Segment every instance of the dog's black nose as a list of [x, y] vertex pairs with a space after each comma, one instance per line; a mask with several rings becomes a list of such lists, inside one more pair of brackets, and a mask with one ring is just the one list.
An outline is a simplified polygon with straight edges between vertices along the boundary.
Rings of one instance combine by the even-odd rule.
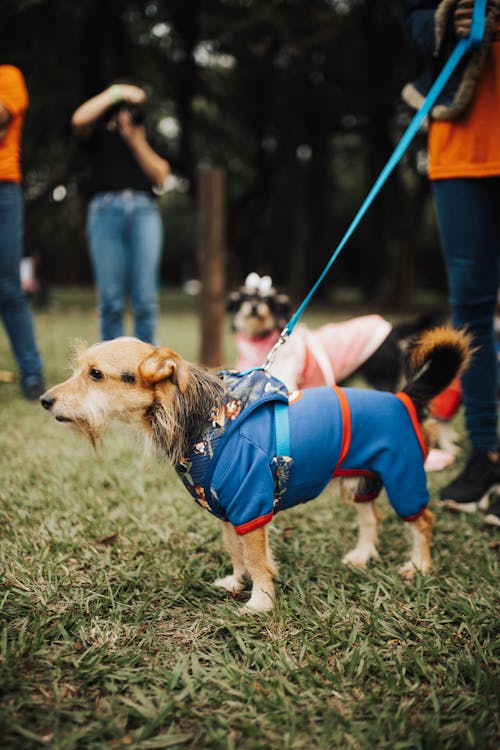
[[45, 394], [40, 397], [40, 402], [43, 408], [47, 409], [45, 410], [50, 410], [53, 405], [55, 401], [55, 398], [51, 396]]

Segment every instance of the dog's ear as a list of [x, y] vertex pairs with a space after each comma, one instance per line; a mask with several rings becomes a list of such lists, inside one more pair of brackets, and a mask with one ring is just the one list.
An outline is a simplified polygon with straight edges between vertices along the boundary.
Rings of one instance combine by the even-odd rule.
[[189, 375], [187, 363], [174, 351], [168, 348], [159, 346], [154, 349], [139, 365], [139, 373], [142, 379], [148, 384], [153, 385], [169, 380], [178, 387], [182, 394], [187, 390], [189, 379]]
[[234, 292], [230, 293], [226, 305], [226, 312], [236, 312], [239, 308], [241, 304], [242, 298], [242, 294], [238, 290]]
[[275, 317], [279, 320], [280, 326], [284, 326], [288, 321], [290, 317], [291, 313], [292, 306], [290, 296], [283, 294], [277, 294], [275, 300]]

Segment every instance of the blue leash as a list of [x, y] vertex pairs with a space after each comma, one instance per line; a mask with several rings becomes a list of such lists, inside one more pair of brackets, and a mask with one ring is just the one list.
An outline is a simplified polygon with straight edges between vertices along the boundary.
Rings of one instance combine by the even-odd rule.
[[276, 440], [276, 456], [281, 457], [290, 457], [291, 452], [290, 447], [289, 419], [288, 410], [288, 403], [275, 401], [274, 406], [275, 438]]
[[269, 368], [279, 347], [283, 344], [291, 333], [322, 282], [366, 213], [368, 209], [409, 146], [425, 118], [429, 113], [458, 64], [467, 52], [480, 46], [484, 35], [485, 24], [486, 0], [475, 0], [469, 36], [459, 41], [427, 95], [425, 101], [415, 115], [361, 206], [321, 274], [281, 333], [278, 341], [271, 350], [265, 362], [264, 369]]
[[[279, 347], [285, 342], [335, 261], [361, 221], [366, 212], [409, 146], [425, 118], [429, 113], [447, 82], [460, 61], [467, 52], [480, 46], [484, 35], [486, 0], [475, 0], [469, 37], [459, 41], [430, 90], [423, 104], [414, 117], [354, 218], [352, 222], [323, 271], [297, 310], [281, 333], [279, 339], [270, 352], [264, 366], [264, 370], [269, 368]], [[274, 406], [274, 414], [277, 456], [290, 456], [290, 442], [287, 404], [276, 402]]]

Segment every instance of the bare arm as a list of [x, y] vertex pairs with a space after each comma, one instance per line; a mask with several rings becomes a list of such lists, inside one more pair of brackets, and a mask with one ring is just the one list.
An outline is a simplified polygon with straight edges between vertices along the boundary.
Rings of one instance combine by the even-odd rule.
[[128, 145], [140, 167], [155, 187], [161, 188], [170, 173], [170, 166], [168, 162], [156, 153], [147, 141], [144, 127], [133, 123], [129, 113], [125, 111], [118, 113], [117, 121], [119, 133], [124, 140]]
[[85, 102], [77, 108], [73, 114], [71, 121], [73, 131], [76, 137], [85, 140], [91, 136], [96, 122], [113, 104], [123, 101], [138, 105], [143, 103], [146, 98], [145, 92], [140, 88], [136, 86], [125, 84], [120, 84], [111, 86]]

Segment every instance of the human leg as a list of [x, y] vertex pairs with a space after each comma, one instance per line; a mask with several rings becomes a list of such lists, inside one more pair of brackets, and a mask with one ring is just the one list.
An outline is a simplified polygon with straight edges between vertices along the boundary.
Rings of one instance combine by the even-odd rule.
[[498, 290], [498, 276], [500, 244], [500, 178], [443, 180], [432, 182], [444, 255], [448, 276], [451, 312], [454, 325], [458, 327], [466, 326], [473, 338], [472, 344], [475, 349], [471, 364], [462, 376], [462, 393], [465, 411], [466, 426], [472, 450], [471, 456], [463, 473], [453, 482], [442, 490], [440, 497], [453, 507], [473, 511], [481, 500], [500, 480], [500, 462], [498, 458], [498, 365], [494, 332], [494, 314]]
[[0, 311], [20, 372], [23, 391], [28, 398], [37, 398], [37, 391], [43, 388], [42, 363], [35, 339], [33, 323], [30, 309], [21, 287], [20, 278], [20, 264], [22, 253], [23, 211], [21, 187], [14, 183], [0, 183], [0, 225], [2, 229], [0, 233]]
[[130, 261], [129, 266], [129, 285], [134, 317], [134, 332], [138, 339], [155, 344], [156, 334], [157, 302], [160, 264], [163, 240], [163, 229], [160, 215], [154, 200], [145, 194], [137, 193], [133, 195], [129, 218], [128, 248]]
[[125, 298], [126, 274], [126, 254], [125, 241], [126, 219], [122, 195], [121, 193], [102, 193], [95, 196], [90, 203], [87, 222], [87, 234], [91, 261], [99, 299], [100, 325], [102, 340], [109, 340], [123, 335], [123, 314]]

